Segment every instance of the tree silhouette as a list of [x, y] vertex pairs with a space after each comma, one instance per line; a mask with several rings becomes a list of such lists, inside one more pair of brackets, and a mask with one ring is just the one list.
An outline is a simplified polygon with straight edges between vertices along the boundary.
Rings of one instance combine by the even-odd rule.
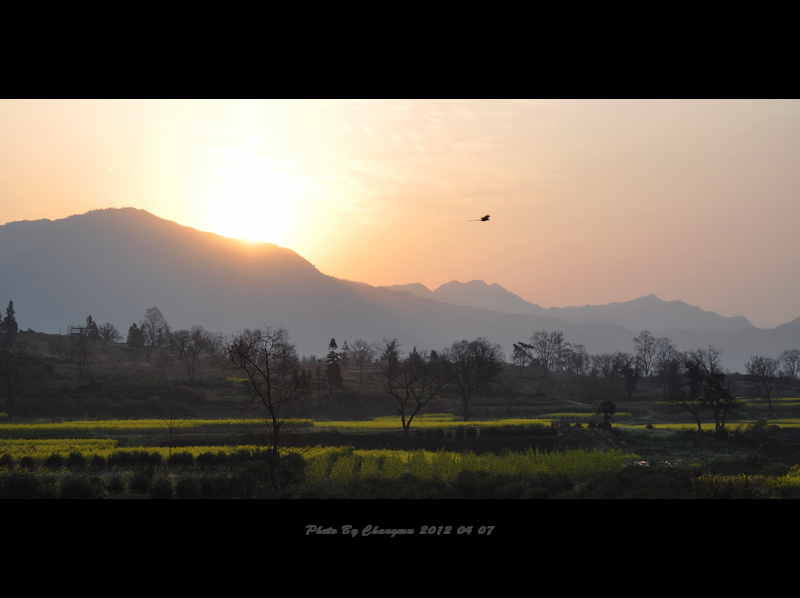
[[607, 401], [599, 401], [597, 404], [597, 408], [595, 414], [598, 415], [602, 414], [604, 418], [604, 423], [606, 427], [611, 427], [611, 418], [616, 412], [616, 406], [614, 403]]
[[494, 381], [501, 374], [504, 357], [500, 345], [490, 343], [485, 338], [481, 337], [473, 341], [462, 340], [454, 342], [443, 354], [444, 366], [447, 370], [449, 381], [457, 387], [462, 403], [462, 416], [464, 421], [469, 421], [470, 415], [470, 400], [474, 392], [485, 387]]
[[289, 419], [299, 416], [310, 388], [310, 377], [300, 365], [295, 346], [290, 342], [287, 329], [267, 327], [247, 330], [229, 337], [224, 342], [224, 352], [227, 358], [229, 370], [238, 375], [243, 374], [248, 380], [252, 393], [253, 408], [267, 411], [259, 420], [265, 425], [271, 447], [268, 456], [271, 484], [276, 491], [283, 489], [284, 478], [279, 473], [279, 449], [282, 429]]
[[401, 358], [400, 345], [396, 338], [391, 341], [384, 339], [379, 364], [378, 378], [394, 401], [396, 410], [400, 416], [404, 434], [408, 435], [414, 417], [435, 397], [448, 381], [448, 372], [443, 361], [436, 352], [418, 352], [415, 346], [405, 360]]
[[10, 301], [6, 310], [6, 315], [0, 323], [0, 332], [10, 334], [16, 334], [19, 329], [15, 317], [15, 313], [13, 301]]
[[759, 356], [753, 356], [745, 365], [747, 373], [755, 379], [763, 390], [765, 399], [767, 400], [770, 416], [772, 413], [771, 395], [774, 391], [778, 381], [779, 367], [779, 362], [775, 359]]
[[342, 388], [343, 384], [343, 379], [341, 374], [340, 355], [337, 351], [338, 347], [334, 338], [332, 338], [329, 344], [329, 350], [326, 359], [325, 381], [332, 395], [334, 390]]

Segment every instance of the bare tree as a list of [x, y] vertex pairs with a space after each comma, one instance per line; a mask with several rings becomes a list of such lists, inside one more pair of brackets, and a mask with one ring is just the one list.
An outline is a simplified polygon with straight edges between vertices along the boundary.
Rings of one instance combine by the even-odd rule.
[[779, 362], [775, 359], [759, 356], [752, 356], [745, 366], [747, 373], [755, 379], [764, 393], [764, 397], [767, 401], [770, 415], [773, 409], [771, 402], [771, 396], [775, 389], [778, 382], [779, 366]]
[[549, 332], [541, 330], [534, 333], [530, 339], [530, 346], [537, 361], [544, 369], [546, 378], [549, 372], [557, 368], [560, 363], [562, 358], [563, 340], [563, 333], [559, 331]]
[[657, 339], [653, 337], [649, 331], [643, 330], [638, 336], [634, 337], [633, 341], [635, 348], [635, 354], [637, 358], [641, 374], [648, 378], [651, 373], [656, 356], [657, 348]]
[[585, 347], [581, 344], [566, 343], [562, 351], [562, 357], [563, 365], [567, 374], [571, 376], [583, 376], [588, 374], [590, 370], [591, 359]]
[[178, 419], [170, 408], [169, 414], [163, 418], [163, 420], [168, 432], [168, 439], [169, 449], [168, 458], [171, 458], [174, 432], [185, 423], [185, 419]]
[[161, 311], [156, 307], [151, 307], [146, 310], [145, 316], [138, 326], [142, 334], [143, 347], [146, 357], [146, 361], [150, 362], [150, 357], [154, 351], [168, 343], [169, 326], [166, 321]]
[[122, 339], [122, 335], [114, 325], [108, 322], [101, 325], [98, 330], [100, 338], [102, 342], [102, 349], [105, 353], [107, 343], [110, 342], [114, 343], [118, 342]]
[[372, 363], [376, 355], [376, 350], [373, 345], [362, 339], [356, 339], [350, 351], [350, 356], [353, 363], [359, 370], [359, 383], [363, 383], [363, 374], [366, 367]]
[[295, 346], [290, 342], [287, 329], [283, 327], [267, 327], [265, 328], [247, 329], [226, 339], [224, 349], [230, 370], [237, 375], [244, 375], [248, 380], [252, 393], [252, 406], [263, 413], [261, 420], [265, 424], [271, 449], [268, 460], [272, 487], [278, 492], [282, 487], [282, 478], [279, 474], [279, 451], [282, 428], [290, 418], [299, 416], [310, 388], [310, 377], [300, 365]]
[[700, 413], [704, 406], [703, 388], [697, 377], [687, 375], [687, 364], [690, 358], [685, 354], [680, 354], [671, 361], [663, 366], [664, 370], [663, 377], [665, 398], [668, 403], [692, 415], [698, 427], [698, 432], [702, 432]]
[[498, 377], [502, 370], [504, 359], [502, 348], [498, 345], [489, 343], [486, 339], [481, 337], [473, 341], [462, 340], [454, 342], [449, 348], [444, 351], [443, 358], [450, 382], [455, 385], [458, 389], [462, 403], [462, 415], [464, 421], [469, 421], [470, 415], [470, 400], [474, 392], [485, 387], [491, 383]]
[[727, 414], [735, 410], [738, 405], [722, 371], [719, 357], [721, 352], [710, 345], [707, 349], [697, 349], [686, 354], [684, 364], [689, 383], [698, 388], [703, 407], [711, 410], [715, 420], [715, 430], [725, 429], [725, 422]]
[[196, 325], [190, 330], [182, 329], [170, 333], [169, 337], [171, 346], [179, 358], [185, 363], [190, 380], [194, 380], [199, 359], [204, 355], [213, 353], [214, 342], [210, 334], [205, 331], [202, 326]]
[[80, 385], [84, 374], [94, 354], [94, 350], [91, 332], [85, 328], [73, 328], [71, 334], [69, 335], [70, 341], [71, 356], [78, 368], [78, 385]]
[[781, 353], [778, 359], [783, 366], [784, 367], [783, 372], [785, 375], [793, 380], [797, 380], [800, 373], [800, 350], [796, 349], [788, 349]]
[[401, 422], [404, 434], [408, 435], [414, 418], [440, 391], [448, 381], [448, 372], [444, 363], [436, 352], [418, 352], [415, 346], [406, 359], [401, 358], [400, 345], [396, 338], [391, 341], [384, 339], [379, 364], [378, 380], [385, 386], [387, 392], [394, 400], [396, 409], [401, 418]]
[[657, 376], [664, 377], [669, 376], [674, 369], [675, 360], [679, 358], [679, 353], [669, 338], [665, 337], [661, 337], [656, 340], [654, 352], [653, 368], [654, 372]]

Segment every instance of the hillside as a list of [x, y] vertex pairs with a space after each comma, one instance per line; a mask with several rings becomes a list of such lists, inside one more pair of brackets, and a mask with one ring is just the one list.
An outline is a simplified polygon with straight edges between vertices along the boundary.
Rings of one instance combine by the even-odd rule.
[[[50, 333], [66, 332], [69, 325], [82, 324], [90, 314], [97, 323], [111, 322], [125, 335], [131, 324], [142, 319], [147, 308], [157, 305], [173, 329], [201, 325], [210, 331], [226, 333], [261, 325], [286, 325], [301, 354], [323, 356], [332, 337], [341, 342], [361, 338], [375, 343], [383, 338], [398, 338], [404, 348], [441, 349], [455, 341], [483, 336], [501, 345], [510, 357], [513, 343], [527, 340], [535, 330], [562, 330], [567, 341], [583, 344], [589, 352], [631, 351], [631, 339], [642, 329], [659, 330], [647, 320], [648, 309], [663, 307], [656, 298], [645, 298], [638, 327], [627, 328], [611, 319], [592, 321], [588, 315], [574, 320], [568, 308], [544, 310], [542, 315], [504, 312], [468, 305], [457, 305], [413, 294], [337, 279], [319, 272], [311, 263], [293, 251], [268, 243], [250, 243], [192, 229], [157, 217], [143, 210], [125, 208], [94, 211], [55, 221], [46, 220], [15, 222], [0, 226], [0, 303], [13, 299], [20, 328]], [[681, 350], [713, 344], [722, 350], [725, 366], [737, 370], [753, 354], [774, 355], [797, 344], [799, 320], [771, 330], [663, 330]], [[480, 284], [496, 295], [511, 295], [500, 286]], [[619, 306], [607, 307], [605, 314], [627, 310]]]

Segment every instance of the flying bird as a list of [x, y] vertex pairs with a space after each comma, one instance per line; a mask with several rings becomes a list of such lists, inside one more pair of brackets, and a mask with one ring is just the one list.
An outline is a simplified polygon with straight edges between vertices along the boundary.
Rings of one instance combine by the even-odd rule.
[[489, 215], [486, 215], [484, 216], [478, 220], [479, 219], [469, 220], [470, 221], [479, 221], [484, 222], [488, 221], [490, 217]]

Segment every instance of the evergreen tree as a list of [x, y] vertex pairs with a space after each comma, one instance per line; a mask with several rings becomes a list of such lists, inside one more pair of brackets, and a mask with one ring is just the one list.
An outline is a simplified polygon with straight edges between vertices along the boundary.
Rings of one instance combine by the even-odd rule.
[[89, 340], [96, 341], [100, 339], [100, 335], [98, 327], [96, 323], [93, 319], [91, 315], [89, 315], [86, 320], [86, 327]]
[[129, 328], [126, 341], [128, 345], [128, 349], [132, 354], [134, 362], [138, 360], [140, 352], [144, 350], [145, 344], [144, 334], [135, 322]]
[[329, 344], [329, 350], [327, 355], [326, 364], [325, 381], [331, 392], [343, 386], [343, 379], [341, 374], [340, 355], [337, 351], [338, 346], [334, 338], [332, 338]]
[[0, 324], [0, 332], [14, 334], [18, 332], [18, 325], [15, 318], [15, 313], [13, 303], [13, 301], [9, 301], [5, 317]]

